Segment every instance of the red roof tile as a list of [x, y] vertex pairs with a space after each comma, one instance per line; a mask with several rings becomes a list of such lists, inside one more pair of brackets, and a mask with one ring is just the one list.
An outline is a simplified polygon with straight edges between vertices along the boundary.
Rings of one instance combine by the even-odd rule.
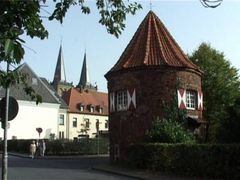
[[[76, 88], [72, 88], [65, 92], [62, 97], [68, 105], [69, 107], [69, 111], [73, 113], [90, 114], [99, 115], [103, 115], [107, 116], [108, 114], [108, 94], [106, 93], [94, 91], [89, 90], [89, 91], [84, 90], [80, 91], [80, 89]], [[90, 112], [88, 108], [90, 105], [94, 107], [94, 112]], [[103, 112], [101, 114], [97, 109], [98, 107], [103, 108]], [[84, 107], [84, 111], [80, 111], [80, 105], [83, 105]]]
[[144, 66], [159, 66], [164, 65], [178, 67], [189, 68], [194, 69], [199, 71], [199, 69], [196, 65], [192, 63], [184, 53], [158, 17], [151, 11], [150, 11], [142, 22], [128, 45], [118, 61], [114, 66], [109, 72], [111, 72], [129, 68], [132, 68]]

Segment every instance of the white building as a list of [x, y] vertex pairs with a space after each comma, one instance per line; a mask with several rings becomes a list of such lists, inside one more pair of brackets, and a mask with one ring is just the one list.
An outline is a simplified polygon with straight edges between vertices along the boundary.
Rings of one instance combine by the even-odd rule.
[[69, 133], [68, 139], [75, 139], [80, 138], [83, 136], [87, 136], [93, 138], [97, 136], [97, 134], [104, 135], [108, 133], [108, 97], [107, 93], [99, 92], [93, 90], [87, 89], [76, 88], [72, 88], [64, 93], [62, 98], [65, 100], [69, 107], [68, 114], [68, 119], [69, 123], [68, 125]]
[[[56, 138], [58, 138], [59, 132], [61, 130], [67, 133], [67, 128], [62, 126], [58, 127], [60, 114], [64, 115], [64, 117], [67, 117], [67, 111], [68, 107], [61, 99], [51, 87], [46, 80], [37, 76], [34, 72], [27, 64], [23, 64], [16, 70], [20, 72], [27, 74], [27, 79], [28, 85], [32, 87], [36, 93], [42, 97], [42, 102], [37, 105], [35, 101], [32, 101], [30, 96], [23, 90], [24, 86], [20, 83], [15, 85], [10, 88], [10, 96], [14, 97], [17, 101], [19, 106], [19, 110], [17, 116], [11, 121], [9, 121], [8, 139], [33, 139], [39, 138], [39, 135], [36, 128], [42, 128], [43, 131], [40, 135], [40, 138], [46, 138], [47, 139], [54, 136]], [[0, 98], [4, 97], [5, 91], [2, 87], [0, 90]], [[3, 128], [0, 131], [0, 137], [3, 138]]]
[[[50, 139], [48, 138], [67, 139], [73, 139], [80, 138], [83, 136], [87, 136], [91, 138], [95, 137], [98, 135], [108, 135], [108, 95], [109, 94], [97, 91], [97, 87], [92, 85], [90, 82], [87, 69], [86, 54], [85, 52], [82, 69], [79, 83], [77, 87], [73, 87], [72, 83], [68, 83], [66, 79], [62, 48], [61, 46], [60, 48], [53, 81], [50, 85], [46, 79], [38, 77], [30, 67], [26, 64], [22, 65], [16, 70], [27, 74], [27, 79], [28, 85], [34, 89], [34, 91], [42, 97], [42, 102], [37, 105], [35, 101], [31, 100], [30, 96], [25, 93], [23, 84], [17, 84], [10, 89], [10, 96], [13, 96], [18, 102], [19, 106], [19, 110], [18, 114], [14, 120], [9, 121], [10, 127], [8, 130], [8, 139], [35, 139], [39, 138], [39, 135], [36, 128], [42, 128], [42, 133], [40, 134], [40, 138]], [[0, 87], [0, 98], [5, 97], [5, 90]], [[2, 128], [0, 131], [0, 138], [4, 137]]]

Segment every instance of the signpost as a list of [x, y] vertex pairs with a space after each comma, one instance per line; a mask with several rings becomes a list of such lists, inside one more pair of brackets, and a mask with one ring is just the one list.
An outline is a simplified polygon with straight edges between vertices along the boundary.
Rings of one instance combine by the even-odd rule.
[[42, 132], [43, 131], [41, 127], [37, 128], [36, 129], [36, 130], [39, 134], [39, 138], [40, 140], [40, 135]]
[[[8, 127], [7, 129], [8, 123], [8, 121], [14, 119], [16, 116], [18, 112], [18, 104], [16, 100], [12, 97], [9, 97], [10, 88], [8, 87], [7, 86], [5, 94], [5, 98], [2, 98], [1, 102], [0, 100], [0, 117], [4, 131], [4, 145], [2, 159], [2, 180], [7, 180], [8, 164], [7, 143], [7, 133]], [[9, 71], [9, 63], [7, 63], [7, 74]]]

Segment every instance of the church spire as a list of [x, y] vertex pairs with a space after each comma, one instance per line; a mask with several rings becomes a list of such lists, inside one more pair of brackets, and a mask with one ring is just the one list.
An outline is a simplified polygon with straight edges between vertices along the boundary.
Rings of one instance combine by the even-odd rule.
[[58, 57], [55, 71], [54, 75], [53, 84], [54, 88], [59, 82], [66, 82], [66, 76], [65, 71], [64, 60], [63, 56], [62, 45], [60, 45], [60, 47]]
[[81, 73], [80, 80], [77, 86], [78, 88], [89, 89], [96, 90], [96, 86], [95, 88], [90, 82], [90, 79], [88, 69], [86, 54], [86, 50], [85, 52], [83, 61]]

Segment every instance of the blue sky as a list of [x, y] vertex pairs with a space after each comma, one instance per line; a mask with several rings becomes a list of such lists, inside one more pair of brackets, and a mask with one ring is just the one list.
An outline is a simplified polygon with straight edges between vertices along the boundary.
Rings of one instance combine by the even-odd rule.
[[[149, 1], [139, 1], [143, 7], [136, 15], [127, 17], [125, 30], [118, 39], [106, 32], [105, 28], [98, 23], [99, 17], [94, 5], [94, 1], [89, 1], [88, 3], [92, 9], [91, 15], [84, 15], [77, 6], [70, 9], [62, 25], [58, 22], [44, 20], [44, 23], [49, 32], [49, 37], [45, 40], [26, 38], [26, 46], [24, 59], [38, 75], [52, 81], [55, 69], [59, 48], [62, 41], [67, 82], [71, 82], [75, 85], [79, 82], [82, 65], [85, 49], [86, 49], [91, 82], [94, 84], [96, 82], [100, 91], [107, 92], [107, 83], [104, 76], [113, 66], [121, 55], [137, 29], [139, 25], [151, 8]], [[152, 0], [152, 9], [165, 25], [169, 31], [185, 53], [191, 54], [203, 42], [211, 43], [212, 47], [224, 53], [226, 57], [235, 68], [240, 69], [240, 1], [226, 0], [219, 7], [214, 9], [204, 8], [198, 0], [156, 0]], [[48, 7], [44, 9], [50, 10], [53, 6], [48, 0]], [[44, 15], [49, 15], [47, 14], [43, 12]]]

